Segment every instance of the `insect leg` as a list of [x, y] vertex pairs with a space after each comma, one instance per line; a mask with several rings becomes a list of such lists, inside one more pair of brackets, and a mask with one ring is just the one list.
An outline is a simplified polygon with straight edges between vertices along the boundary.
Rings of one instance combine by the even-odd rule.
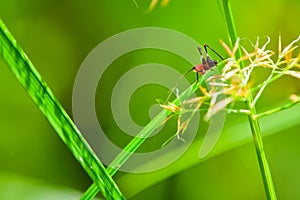
[[[207, 53], [203, 52], [205, 53], [202, 53], [203, 51], [201, 47], [197, 47], [199, 52], [200, 52], [201, 57], [201, 61], [203, 65], [206, 65], [207, 61]], [[206, 49], [205, 50], [206, 52]]]

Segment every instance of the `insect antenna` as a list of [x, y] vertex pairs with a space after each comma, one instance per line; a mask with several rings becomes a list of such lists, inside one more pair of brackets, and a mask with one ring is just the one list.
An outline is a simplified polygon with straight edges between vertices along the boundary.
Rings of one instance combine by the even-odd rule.
[[[165, 102], [165, 104], [167, 104], [171, 96], [174, 91], [176, 91], [178, 90], [176, 90], [179, 83], [181, 79], [187, 75], [189, 73], [194, 70], [195, 67], [194, 67], [190, 69], [180, 76], [178, 80], [176, 82], [174, 86], [169, 92], [169, 94]], [[176, 93], [177, 96], [177, 92]]]
[[[221, 55], [208, 45], [206, 44], [205, 43], [204, 47], [206, 54], [207, 52], [207, 48], [208, 48], [212, 51], [222, 60], [224, 60], [224, 59]], [[199, 50], [199, 47], [198, 48]]]

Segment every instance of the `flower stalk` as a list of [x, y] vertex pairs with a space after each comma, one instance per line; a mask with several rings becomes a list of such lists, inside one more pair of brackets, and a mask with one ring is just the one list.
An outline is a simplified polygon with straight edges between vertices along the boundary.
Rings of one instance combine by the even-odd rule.
[[259, 164], [262, 177], [266, 194], [268, 200], [276, 200], [277, 198], [274, 185], [272, 178], [271, 172], [269, 166], [264, 149], [262, 134], [257, 117], [256, 116], [256, 111], [255, 106], [250, 105], [253, 103], [252, 97], [249, 97], [247, 101], [247, 105], [250, 111], [250, 113], [248, 116], [249, 122], [251, 129], [254, 144]]
[[[264, 149], [261, 130], [259, 126], [258, 119], [255, 117], [256, 113], [255, 104], [260, 94], [257, 95], [254, 102], [251, 92], [250, 94], [249, 92], [246, 101], [246, 109], [250, 111], [248, 117], [254, 143], [262, 177], [267, 198], [271, 200], [277, 200], [275, 189], [272, 178], [271, 173], [266, 157]], [[227, 24], [229, 34], [232, 46], [238, 41], [237, 34], [235, 27], [230, 5], [229, 0], [223, 0], [223, 6], [225, 17]], [[242, 58], [240, 48], [238, 48], [237, 53], [237, 60]], [[239, 67], [241, 71], [244, 67], [244, 63], [245, 62], [241, 61]], [[263, 88], [260, 88], [262, 93], [266, 85], [266, 83]], [[251, 70], [248, 74], [252, 73], [252, 68]], [[247, 76], [247, 73], [242, 74]]]

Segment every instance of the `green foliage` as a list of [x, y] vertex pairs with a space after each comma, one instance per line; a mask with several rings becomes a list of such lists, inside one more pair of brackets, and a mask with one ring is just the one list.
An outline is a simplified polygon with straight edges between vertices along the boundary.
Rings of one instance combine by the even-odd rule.
[[[229, 118], [219, 142], [209, 156], [201, 160], [197, 156], [199, 148], [203, 142], [203, 137], [199, 136], [186, 154], [171, 166], [156, 172], [141, 175], [116, 173], [116, 179], [118, 185], [127, 198], [132, 198], [140, 192], [164, 180], [168, 180], [161, 183], [169, 192], [170, 186], [174, 194], [173, 199], [197, 199], [201, 197], [205, 199], [213, 198], [217, 190], [223, 199], [245, 198], [245, 194], [238, 193], [249, 189], [254, 198], [264, 197], [259, 191], [262, 186], [259, 179], [252, 180], [252, 175], [256, 170], [256, 160], [251, 157], [252, 149], [241, 154], [245, 162], [254, 163], [249, 171], [241, 173], [245, 180], [238, 179], [238, 169], [230, 174], [226, 169], [230, 164], [239, 169], [247, 165], [240, 162], [239, 157], [230, 156], [220, 166], [218, 162], [226, 155], [235, 155], [233, 149], [252, 141], [248, 123], [252, 123], [253, 131], [260, 139], [255, 142], [262, 172], [269, 173], [265, 157], [262, 153], [262, 136], [275, 135], [263, 141], [268, 141], [265, 149], [271, 166], [278, 197], [296, 199], [300, 197], [295, 187], [300, 178], [298, 174], [293, 172], [293, 166], [297, 166], [296, 159], [291, 152], [296, 152], [298, 136], [289, 134], [287, 130], [294, 131], [299, 130], [299, 105], [294, 105], [299, 102], [297, 83], [299, 74], [297, 69], [292, 69], [295, 59], [287, 50], [280, 61], [275, 60], [271, 65], [253, 69], [253, 80], [267, 74], [260, 82], [250, 85], [251, 98], [247, 92], [244, 97], [235, 96], [239, 100], [243, 102], [244, 98], [248, 98], [247, 104], [237, 108], [230, 107], [228, 111], [234, 116]], [[138, 0], [124, 3], [107, 1], [94, 5], [78, 2], [63, 2], [54, 6], [47, 2], [43, 6], [47, 7], [45, 12], [39, 3], [32, 1], [25, 3], [13, 2], [9, 4], [12, 8], [2, 6], [2, 13], [15, 36], [25, 49], [29, 51], [33, 49], [29, 57], [36, 62], [40, 72], [68, 110], [69, 102], [62, 96], [70, 96], [64, 91], [70, 91], [75, 71], [73, 67], [79, 64], [87, 51], [100, 41], [125, 29], [141, 26], [161, 26], [175, 29], [187, 33], [194, 38], [218, 48], [217, 38], [225, 38], [224, 24], [219, 23], [221, 14], [217, 12], [215, 2], [197, 2], [153, 1], [144, 6]], [[102, 194], [108, 198], [114, 198], [108, 194], [113, 191], [122, 196], [111, 178], [117, 171], [115, 163], [124, 163], [137, 148], [144, 143], [144, 138], [135, 137], [126, 147], [127, 151], [120, 154], [106, 171], [87, 145], [70, 119], [20, 48], [16, 44], [15, 39], [5, 37], [7, 32], [1, 32], [1, 54], [35, 102], [80, 163], [91, 177], [94, 183], [85, 193], [83, 198], [92, 200], [102, 186]], [[299, 32], [298, 27], [290, 25], [297, 14], [297, 6], [290, 7], [279, 1], [271, 1], [274, 6], [271, 13], [265, 10], [265, 5], [271, 2], [259, 2], [259, 6], [254, 2], [241, 4], [232, 0], [233, 13], [227, 0], [219, 1], [227, 26], [231, 45], [228, 49], [232, 50], [238, 37], [233, 20], [234, 15], [240, 36], [250, 38], [254, 35], [270, 35], [273, 39], [278, 32], [282, 32], [284, 40], [295, 38]], [[2, 117], [3, 123], [11, 128], [1, 129], [3, 133], [21, 132], [14, 125], [18, 118], [26, 134], [25, 127], [32, 123], [32, 131], [40, 136], [48, 133], [46, 128], [38, 129], [39, 124], [28, 121], [26, 116], [21, 120], [16, 116], [9, 121], [8, 113], [13, 114], [20, 104], [19, 90], [7, 88], [5, 95], [13, 94], [11, 101], [17, 103], [15, 110], [9, 107], [4, 109]], [[1, 170], [28, 173], [27, 162], [18, 168], [7, 150], [13, 148], [4, 144], [1, 158], [3, 162]], [[50, 158], [51, 168], [56, 162], [59, 170], [65, 165], [71, 175], [66, 185], [86, 185], [87, 181], [78, 174], [75, 181], [71, 179], [73, 171], [69, 169], [77, 164], [65, 161], [63, 158], [55, 160]], [[249, 70], [247, 65], [253, 57], [246, 55], [247, 61], [238, 62], [251, 48], [244, 47], [245, 53], [238, 42], [238, 50], [227, 61], [237, 64], [241, 71]], [[170, 111], [164, 110], [139, 133], [148, 135], [159, 126]], [[34, 149], [33, 144], [43, 142], [26, 135], [26, 143], [16, 141], [16, 146]], [[276, 198], [272, 186], [272, 179], [267, 175], [264, 179], [268, 196], [271, 200]], [[59, 181], [68, 179], [64, 171], [54, 170], [47, 174], [45, 179], [50, 180], [56, 173]], [[281, 161], [274, 152], [280, 147], [285, 162], [282, 173], [279, 168]], [[6, 178], [2, 175], [0, 184], [5, 185], [9, 179], [18, 181], [24, 179], [10, 175]], [[187, 174], [194, 165], [209, 174]], [[32, 162], [32, 175], [37, 176], [40, 161]], [[37, 34], [33, 36], [29, 20], [42, 25], [37, 27]], [[22, 186], [27, 192], [44, 191], [43, 188]], [[219, 180], [225, 177], [226, 172], [231, 177], [221, 187], [217, 187]], [[68, 197], [78, 198], [80, 194], [63, 188]], [[22, 6], [35, 15], [27, 19], [21, 11]], [[40, 160], [47, 160], [55, 151], [51, 151], [47, 153], [41, 152]], [[41, 43], [37, 36], [46, 29], [49, 34]], [[209, 181], [213, 176], [210, 171], [219, 172], [220, 177], [216, 178], [217, 182]], [[246, 16], [251, 10], [263, 8], [257, 15]], [[57, 77], [63, 77], [64, 82], [71, 82], [64, 89]], [[151, 195], [142, 193], [135, 198], [151, 199]], [[278, 28], [272, 23], [266, 24], [267, 18], [271, 18], [273, 22], [281, 22]], [[7, 16], [11, 15], [25, 18], [16, 22]], [[15, 187], [2, 187], [1, 193], [5, 191], [13, 192]], [[237, 189], [231, 186], [231, 180], [238, 180]], [[179, 184], [184, 176], [189, 177], [190, 181]], [[61, 192], [45, 193], [45, 198]], [[188, 93], [182, 93], [182, 100], [188, 99]], [[198, 86], [194, 83], [189, 90], [197, 90]], [[171, 194], [163, 193], [164, 199], [171, 198]], [[12, 140], [22, 140], [20, 133]], [[10, 140], [12, 134], [5, 134], [4, 138]], [[155, 5], [167, 2], [169, 7]], [[37, 13], [44, 13], [40, 19], [36, 18]], [[194, 186], [199, 184], [199, 188], [188, 190]], [[132, 60], [123, 64], [129, 67]], [[150, 162], [160, 162], [158, 157]], [[68, 52], [66, 57], [62, 56], [62, 52]], [[291, 149], [289, 154], [285, 155], [292, 146], [296, 149]], [[59, 32], [55, 33], [53, 23]], [[57, 38], [51, 42], [51, 35]], [[249, 116], [250, 122], [242, 116]], [[261, 129], [256, 125], [259, 119]], [[286, 15], [278, 15], [278, 10]], [[277, 95], [281, 95], [282, 99], [276, 99]], [[235, 113], [239, 113], [242, 117], [236, 117]], [[4, 77], [2, 83], [9, 81]], [[111, 132], [115, 132], [116, 128], [112, 127]], [[233, 192], [221, 190], [227, 188]], [[231, 85], [230, 81], [226, 80], [226, 84]], [[55, 141], [55, 145], [60, 146], [59, 142]], [[178, 70], [185, 66], [180, 64]], [[47, 190], [53, 186], [46, 185]], [[210, 194], [204, 198], [206, 191]], [[102, 9], [108, 12], [98, 12]], [[280, 136], [282, 139], [272, 139]], [[73, 25], [70, 21], [77, 21]], [[46, 35], [41, 33], [42, 39]], [[49, 149], [56, 148], [49, 145]], [[86, 20], [92, 25], [87, 25]], [[42, 46], [43, 52], [38, 47]], [[56, 13], [60, 9], [64, 11]], [[26, 39], [26, 31], [29, 35]], [[27, 110], [33, 110], [30, 106]], [[181, 116], [178, 112], [175, 116]], [[201, 129], [199, 135], [203, 134]], [[227, 50], [217, 50], [223, 52]]]

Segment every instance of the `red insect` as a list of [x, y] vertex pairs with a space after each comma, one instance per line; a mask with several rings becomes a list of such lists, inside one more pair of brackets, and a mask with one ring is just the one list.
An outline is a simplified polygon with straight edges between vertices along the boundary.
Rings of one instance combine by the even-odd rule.
[[207, 71], [211, 69], [216, 66], [217, 66], [218, 62], [215, 60], [211, 59], [208, 55], [207, 48], [208, 48], [221, 58], [223, 60], [222, 56], [209, 46], [210, 45], [205, 44], [204, 46], [205, 52], [199, 47], [198, 46], [199, 53], [200, 51], [201, 59], [202, 63], [197, 65], [193, 67], [190, 71], [195, 71], [196, 73], [197, 79], [197, 83], [199, 78], [198, 75], [200, 74], [204, 75], [206, 72]]

